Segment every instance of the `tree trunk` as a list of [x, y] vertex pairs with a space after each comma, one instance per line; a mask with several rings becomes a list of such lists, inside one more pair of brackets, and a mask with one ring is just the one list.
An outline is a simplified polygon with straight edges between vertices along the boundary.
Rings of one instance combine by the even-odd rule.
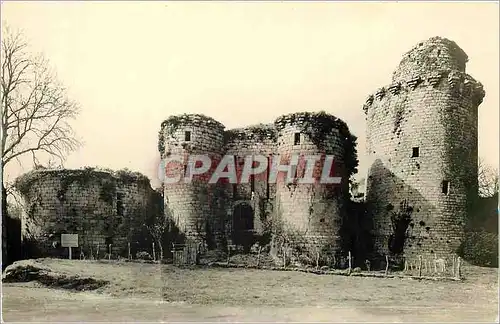
[[7, 212], [7, 200], [5, 188], [2, 182], [2, 261], [2, 271], [4, 270], [6, 266], [10, 264], [10, 256], [8, 252], [9, 245], [8, 243], [8, 239]]
[[21, 220], [11, 217], [11, 215], [8, 215], [7, 200], [7, 194], [4, 186], [2, 183], [2, 270], [12, 263], [21, 259]]
[[163, 247], [160, 241], [158, 241], [159, 249], [160, 257], [159, 255], [159, 259], [160, 263], [162, 261], [164, 257], [163, 252]]

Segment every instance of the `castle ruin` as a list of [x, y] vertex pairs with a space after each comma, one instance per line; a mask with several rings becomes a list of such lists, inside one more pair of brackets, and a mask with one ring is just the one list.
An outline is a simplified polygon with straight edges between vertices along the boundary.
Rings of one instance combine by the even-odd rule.
[[[357, 161], [354, 136], [350, 134], [347, 125], [339, 119], [326, 113], [298, 113], [281, 116], [272, 125], [260, 125], [224, 131], [224, 126], [211, 118], [198, 114], [173, 116], [163, 122], [159, 135], [159, 148], [162, 159], [172, 155], [183, 156], [204, 154], [210, 156], [216, 164], [225, 155], [233, 156], [236, 173], [240, 172], [246, 155], [280, 156], [282, 164], [288, 164], [292, 154], [326, 154], [335, 156], [335, 175], [341, 176], [343, 181], [340, 185], [324, 184], [270, 183], [268, 173], [252, 176], [249, 183], [227, 184], [209, 184], [205, 179], [188, 183], [165, 184], [164, 189], [165, 204], [178, 228], [190, 238], [205, 238], [208, 244], [215, 246], [227, 242], [249, 246], [254, 243], [252, 237], [263, 235], [267, 231], [283, 230], [292, 243], [304, 249], [328, 249], [340, 253], [342, 249], [341, 234], [342, 225], [347, 215], [346, 203], [349, 199], [349, 178], [356, 171]], [[179, 166], [181, 172], [189, 169], [184, 164], [184, 170]]]
[[[200, 114], [188, 114], [170, 117], [162, 123], [159, 133], [158, 149], [162, 158], [174, 155], [209, 155], [215, 163], [228, 155], [235, 156], [235, 168], [240, 171], [244, 156], [252, 155], [281, 156], [283, 165], [292, 154], [327, 154], [335, 156], [335, 173], [343, 179], [340, 185], [314, 185], [291, 183], [269, 183], [268, 174], [252, 177], [248, 183], [229, 184], [225, 183], [210, 184], [206, 181], [194, 181], [190, 183], [164, 184], [163, 189], [163, 203], [168, 216], [179, 231], [189, 238], [204, 241], [211, 249], [219, 249], [230, 243], [247, 247], [267, 235], [286, 237], [287, 243], [299, 250], [345, 254], [358, 244], [361, 235], [371, 258], [389, 255], [413, 259], [419, 256], [448, 256], [456, 253], [462, 241], [468, 212], [477, 193], [478, 119], [477, 109], [485, 94], [481, 84], [465, 73], [467, 55], [452, 41], [437, 36], [419, 44], [405, 55], [394, 73], [390, 84], [380, 88], [370, 95], [363, 107], [366, 117], [367, 156], [370, 160], [364, 206], [365, 212], [361, 218], [354, 209], [349, 193], [349, 180], [357, 171], [356, 139], [342, 120], [325, 113], [298, 113], [281, 116], [271, 124], [228, 130], [218, 121]], [[99, 197], [100, 186], [94, 182], [78, 185], [65, 185], [45, 171], [46, 176], [23, 186], [23, 194], [32, 204], [32, 219], [23, 221], [23, 233], [54, 233], [60, 231], [82, 231], [81, 219], [105, 228], [108, 215], [118, 215], [118, 193], [123, 192], [131, 206], [147, 206], [151, 188], [134, 182], [121, 186], [109, 175], [102, 176], [116, 184], [116, 194], [107, 201]], [[122, 249], [126, 241], [141, 235], [136, 226], [144, 220], [131, 217], [126, 231], [112, 239], [115, 249]], [[106, 243], [107, 231], [99, 229], [90, 231], [86, 239]], [[62, 215], [72, 215], [66, 225], [57, 225]], [[185, 172], [188, 168], [184, 164], [178, 171]]]

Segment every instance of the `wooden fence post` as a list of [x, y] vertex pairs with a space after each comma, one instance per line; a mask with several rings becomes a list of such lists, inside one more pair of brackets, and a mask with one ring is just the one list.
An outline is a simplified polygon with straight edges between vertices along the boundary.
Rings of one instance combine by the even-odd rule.
[[418, 266], [419, 270], [419, 277], [423, 276], [422, 275], [422, 257], [423, 256], [419, 255], [419, 268]]
[[348, 272], [350, 275], [352, 266], [351, 260], [352, 262], [351, 257], [351, 251], [349, 251], [348, 254]]
[[131, 245], [129, 241], [128, 244], [128, 259], [131, 260], [132, 259], [131, 256]]
[[99, 260], [99, 254], [100, 246], [98, 242], [97, 247], [96, 256], [96, 260]]
[[316, 260], [316, 268], [318, 271], [319, 267], [319, 261], [320, 255], [319, 251], [317, 251]]
[[108, 259], [111, 260], [112, 246], [113, 245], [109, 244], [109, 250]]
[[456, 278], [459, 279], [461, 278], [461, 257], [458, 257], [457, 262], [457, 267]]
[[389, 264], [389, 260], [388, 255], [385, 256], [386, 260], [386, 265], [385, 272], [385, 276], [387, 276], [388, 272]]
[[286, 251], [284, 247], [284, 245], [282, 249], [283, 255], [283, 267], [286, 268]]
[[260, 265], [260, 257], [262, 248], [263, 247], [259, 245], [257, 260], [257, 267], [261, 266]]
[[153, 260], [154, 261], [156, 261], [155, 245], [155, 244], [153, 241], [152, 246]]
[[456, 275], [456, 259], [454, 254], [452, 257], [452, 274], [454, 278]]

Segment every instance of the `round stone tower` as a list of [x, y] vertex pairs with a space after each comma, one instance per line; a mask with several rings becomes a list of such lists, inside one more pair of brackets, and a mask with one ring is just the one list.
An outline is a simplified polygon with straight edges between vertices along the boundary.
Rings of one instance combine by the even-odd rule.
[[148, 249], [151, 244], [145, 237], [144, 223], [149, 222], [148, 217], [156, 204], [153, 190], [150, 186], [149, 179], [141, 174], [122, 170], [117, 172], [87, 168], [74, 170], [62, 169], [45, 169], [31, 171], [17, 178], [15, 184], [24, 200], [23, 214], [21, 219], [23, 248], [24, 257], [67, 256], [68, 250], [61, 246], [61, 234], [78, 234], [78, 248], [73, 250], [75, 259], [82, 253], [87, 257], [98, 250], [102, 257], [108, 252], [111, 244], [111, 255], [126, 257], [128, 253], [128, 244], [131, 244], [131, 253]]
[[[162, 123], [159, 135], [159, 149], [161, 156], [164, 161], [175, 158], [174, 164], [161, 165], [167, 173], [166, 177], [178, 176], [182, 177], [178, 183], [164, 183], [164, 199], [167, 215], [171, 217], [178, 230], [190, 239], [205, 241], [209, 246], [216, 243], [217, 236], [221, 234], [221, 219], [217, 219], [220, 215], [218, 208], [220, 198], [218, 188], [219, 184], [210, 184], [209, 179], [222, 157], [224, 148], [224, 125], [214, 119], [198, 114], [185, 114], [170, 117]], [[212, 163], [210, 170], [200, 176], [196, 176], [190, 181], [184, 181], [184, 177], [189, 177], [189, 156], [202, 155], [209, 157]]]
[[281, 159], [280, 164], [289, 164], [293, 155], [299, 155], [299, 163], [294, 177], [303, 178], [305, 170], [303, 156], [319, 155], [323, 158], [316, 163], [315, 178], [319, 180], [326, 155], [334, 155], [334, 161], [331, 176], [341, 177], [342, 181], [338, 184], [324, 184], [317, 182], [312, 184], [300, 183], [300, 179], [287, 184], [286, 178], [279, 176], [276, 185], [276, 199], [275, 216], [289, 242], [296, 248], [310, 252], [323, 250], [322, 253], [338, 253], [343, 249], [344, 237], [343, 230], [350, 175], [356, 171], [357, 163], [355, 144], [356, 138], [351, 135], [346, 124], [332, 115], [321, 113], [298, 113], [281, 116], [274, 122], [277, 130], [277, 146], [276, 153]]
[[465, 73], [465, 65], [468, 59], [466, 54], [452, 41], [437, 36], [420, 43], [405, 55], [393, 75], [391, 84], [380, 88], [368, 98], [363, 108], [367, 117], [367, 152], [370, 162], [366, 186], [366, 201], [373, 220], [372, 233], [375, 256], [391, 255], [404, 257], [408, 262], [413, 262], [420, 256], [427, 258], [445, 258], [449, 260], [457, 251], [462, 241], [468, 210], [477, 194], [478, 136], [478, 108], [485, 94], [481, 84]]

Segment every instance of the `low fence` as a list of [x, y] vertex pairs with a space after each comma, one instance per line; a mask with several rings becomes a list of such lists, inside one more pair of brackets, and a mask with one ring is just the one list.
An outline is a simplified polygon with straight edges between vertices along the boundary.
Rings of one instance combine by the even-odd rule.
[[[319, 273], [330, 273], [379, 276], [399, 276], [441, 279], [452, 279], [456, 280], [463, 279], [463, 274], [462, 267], [464, 263], [461, 257], [454, 255], [439, 258], [436, 256], [426, 258], [421, 256], [409, 260], [399, 257], [395, 257], [387, 255], [383, 260], [367, 260], [355, 262], [354, 258], [349, 251], [346, 256], [340, 255], [334, 256], [332, 264], [320, 266], [321, 253], [317, 252], [313, 261], [306, 265], [299, 262], [294, 262], [293, 254], [291, 249], [285, 246], [277, 251], [273, 259], [273, 264], [264, 264], [262, 261], [262, 247], [253, 250], [253, 260], [244, 264], [240, 262], [231, 260], [231, 256], [237, 256], [234, 252], [237, 247], [231, 244], [228, 248], [227, 259], [224, 266], [247, 267], [253, 268], [294, 270]], [[374, 270], [371, 265], [376, 263], [382, 266]], [[220, 266], [224, 264], [216, 262]]]
[[200, 250], [200, 243], [192, 242], [184, 244], [172, 244], [172, 259], [174, 265], [195, 265], [199, 263]]
[[[87, 260], [117, 260], [121, 259], [132, 260], [144, 260], [159, 261], [165, 257], [162, 252], [155, 243], [152, 243], [150, 251], [136, 251], [136, 253], [132, 253], [131, 244], [127, 243], [128, 251], [121, 254], [117, 253], [113, 253], [113, 244], [103, 245], [99, 244], [91, 245], [84, 245], [77, 248], [73, 248], [73, 259]], [[194, 265], [199, 263], [200, 256], [204, 251], [203, 245], [198, 242], [187, 242], [183, 244], [178, 244], [172, 243], [172, 249], [170, 250], [173, 264], [178, 265]]]
[[[317, 252], [315, 260], [310, 265], [298, 265], [294, 260], [292, 250], [286, 247], [280, 248], [273, 260], [274, 266], [266, 265], [263, 261], [263, 256], [270, 253], [263, 253], [263, 246], [255, 247], [250, 254], [238, 254], [238, 246], [229, 244], [227, 248], [225, 266], [246, 267], [269, 269], [306, 269], [326, 272], [336, 270], [340, 270], [348, 274], [369, 273], [386, 276], [397, 273], [401, 275], [413, 277], [435, 277], [459, 279], [463, 277], [462, 269], [463, 261], [459, 256], [440, 257], [419, 257], [408, 260], [386, 256], [382, 262], [385, 267], [379, 270], [372, 269], [370, 260], [364, 260], [362, 268], [358, 259], [355, 267], [354, 258], [349, 251], [346, 256], [338, 256], [336, 261], [334, 257], [333, 265], [325, 266], [320, 266], [321, 253]], [[161, 254], [153, 242], [150, 251], [141, 251], [132, 256], [129, 242], [128, 247], [128, 254], [125, 256], [112, 253], [113, 249], [112, 245], [102, 246], [97, 244], [94, 249], [91, 245], [78, 248], [79, 253], [74, 253], [74, 258], [96, 260], [139, 259], [157, 261], [161, 260]], [[183, 244], [172, 244], [172, 263], [178, 266], [199, 264], [201, 256], [207, 251], [200, 242], [187, 242]], [[230, 259], [237, 255], [250, 256], [251, 264], [240, 264]], [[379, 264], [381, 260], [376, 260]]]
[[408, 261], [404, 260], [404, 267], [403, 272], [410, 275], [415, 276], [431, 276], [454, 277], [458, 278], [462, 277], [462, 267], [463, 261], [461, 257], [456, 256], [452, 256], [447, 258], [443, 258], [431, 257], [426, 258], [419, 256], [417, 260]]
[[[109, 260], [126, 259], [130, 260], [139, 259], [157, 261], [163, 258], [163, 251], [154, 243], [151, 244], [149, 251], [142, 249], [132, 248], [134, 244], [128, 243], [126, 249], [120, 253], [118, 253], [112, 244], [83, 244], [76, 248], [72, 248], [73, 251], [72, 256], [73, 259], [88, 260], [101, 260], [105, 259]], [[62, 257], [67, 257], [69, 256], [66, 252]], [[69, 248], [61, 248], [67, 250]]]

